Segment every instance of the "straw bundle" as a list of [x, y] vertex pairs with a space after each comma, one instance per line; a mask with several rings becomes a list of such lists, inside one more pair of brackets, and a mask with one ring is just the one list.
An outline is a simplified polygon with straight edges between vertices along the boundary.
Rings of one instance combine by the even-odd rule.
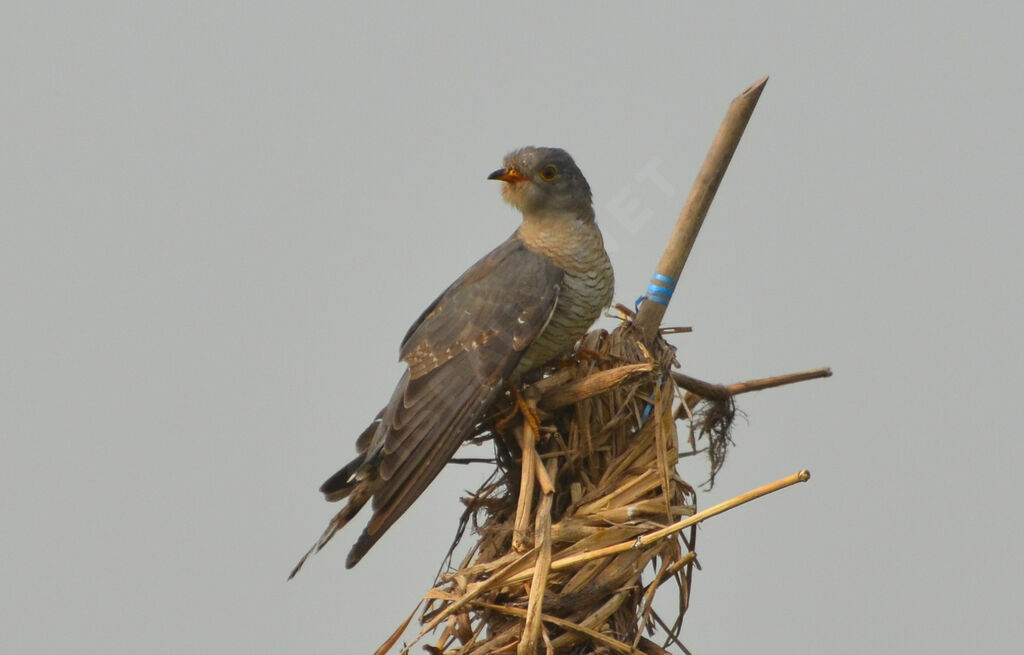
[[[641, 544], [635, 538], [694, 514], [694, 489], [675, 474], [678, 449], [674, 407], [678, 392], [670, 372], [675, 350], [659, 338], [652, 350], [644, 346], [629, 322], [610, 334], [595, 330], [584, 339], [580, 353], [568, 365], [524, 391], [526, 411], [504, 420], [498, 416], [481, 426], [481, 436], [494, 436], [499, 464], [498, 474], [467, 502], [466, 520], [472, 520], [479, 538], [457, 569], [441, 576], [439, 586], [432, 590], [422, 619], [429, 629], [447, 620], [435, 651], [463, 655], [532, 650], [567, 653], [664, 651], [642, 638], [642, 628], [661, 624], [674, 640], [688, 602], [695, 533]], [[668, 626], [651, 608], [654, 592], [669, 580], [677, 584], [679, 613]], [[627, 550], [601, 555], [601, 549], [624, 544]], [[533, 411], [541, 416], [538, 436], [532, 423]], [[653, 574], [644, 580], [646, 568]]]
[[[437, 644], [426, 649], [439, 655], [481, 655], [489, 653], [665, 653], [664, 647], [646, 638], [661, 628], [665, 646], [673, 642], [685, 650], [678, 637], [687, 606], [695, 555], [696, 522], [810, 477], [806, 470], [696, 514], [694, 489], [677, 475], [675, 466], [679, 457], [676, 420], [689, 417], [691, 445], [695, 436], [707, 436], [712, 475], [721, 465], [721, 450], [716, 454], [715, 439], [728, 443], [734, 394], [831, 375], [828, 368], [727, 386], [710, 385], [676, 372], [675, 350], [659, 336], [648, 349], [631, 321], [611, 332], [595, 331], [586, 336], [576, 357], [525, 390], [518, 401], [510, 395], [479, 428], [478, 439], [493, 438], [498, 466], [494, 475], [469, 499], [456, 542], [470, 523], [479, 538], [456, 568], [440, 575], [436, 586], [425, 595], [421, 635], [442, 627]], [[656, 592], [666, 582], [675, 582], [678, 613], [668, 621], [660, 617], [651, 606]], [[676, 385], [677, 380], [689, 387], [685, 394]], [[379, 652], [385, 652], [397, 637], [398, 633]]]
[[[438, 641], [425, 649], [438, 655], [531, 654], [662, 654], [671, 643], [685, 650], [678, 637], [689, 602], [697, 523], [745, 502], [810, 478], [806, 470], [697, 513], [694, 488], [675, 473], [679, 454], [676, 420], [689, 420], [688, 452], [697, 453], [697, 440], [706, 437], [710, 466], [709, 485], [725, 461], [736, 394], [830, 375], [828, 368], [725, 386], [708, 384], [679, 372], [674, 348], [664, 341], [660, 325], [666, 303], [644, 302], [636, 316], [624, 309], [622, 324], [612, 332], [593, 331], [582, 340], [574, 357], [525, 388], [512, 390], [480, 425], [475, 438], [494, 440], [497, 468], [489, 480], [468, 500], [455, 543], [470, 525], [479, 538], [459, 564], [442, 573], [425, 598], [420, 637], [437, 630]], [[656, 271], [660, 281], [678, 279], [711, 201], [767, 78], [738, 95], [730, 106]], [[652, 609], [656, 592], [669, 581], [675, 584], [677, 612], [667, 621]], [[376, 652], [385, 653], [398, 641], [408, 621]], [[660, 627], [663, 646], [649, 639]]]

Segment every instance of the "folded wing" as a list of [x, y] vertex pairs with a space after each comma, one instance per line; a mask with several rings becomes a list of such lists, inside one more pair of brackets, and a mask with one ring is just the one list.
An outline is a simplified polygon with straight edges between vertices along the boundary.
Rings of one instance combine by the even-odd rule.
[[409, 366], [374, 428], [365, 432], [357, 442], [359, 457], [320, 488], [330, 500], [349, 496], [349, 503], [335, 518], [314, 549], [320, 548], [372, 496], [373, 516], [348, 556], [347, 567], [354, 566], [421, 494], [474, 429], [503, 386], [525, 350], [543, 330], [554, 309], [564, 272], [548, 259], [531, 250], [515, 234], [461, 276], [427, 308], [409, 330], [401, 344], [400, 357]]

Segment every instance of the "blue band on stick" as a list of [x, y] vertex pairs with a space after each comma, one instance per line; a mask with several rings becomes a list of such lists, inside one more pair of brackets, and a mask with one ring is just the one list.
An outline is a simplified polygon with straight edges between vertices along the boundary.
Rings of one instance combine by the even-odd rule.
[[652, 276], [652, 280], [649, 284], [647, 291], [647, 296], [653, 300], [667, 306], [673, 294], [676, 285], [676, 281], [662, 274], [656, 273]]
[[650, 299], [663, 305], [667, 306], [673, 294], [677, 282], [670, 277], [657, 273], [652, 276], [652, 280], [649, 284], [646, 294], [638, 298], [635, 304], [635, 308], [638, 312], [640, 304], [646, 299]]
[[670, 299], [673, 292], [673, 288], [658, 285], [653, 282], [648, 285], [647, 294], [653, 294], [661, 296], [666, 299]]
[[645, 297], [647, 299], [649, 299], [664, 305], [668, 305], [668, 302], [670, 298], [670, 294], [666, 295], [659, 294], [656, 287], [652, 285], [648, 287], [648, 291]]
[[652, 277], [652, 279], [660, 281], [669, 285], [673, 290], [676, 285], [676, 281], [666, 276], [656, 273]]

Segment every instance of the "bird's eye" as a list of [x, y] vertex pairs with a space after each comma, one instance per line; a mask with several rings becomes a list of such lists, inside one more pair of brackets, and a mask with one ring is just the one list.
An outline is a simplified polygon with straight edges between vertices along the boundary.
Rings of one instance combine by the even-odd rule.
[[557, 176], [557, 170], [555, 166], [549, 164], [540, 170], [540, 175], [542, 179], [549, 182], [554, 180]]

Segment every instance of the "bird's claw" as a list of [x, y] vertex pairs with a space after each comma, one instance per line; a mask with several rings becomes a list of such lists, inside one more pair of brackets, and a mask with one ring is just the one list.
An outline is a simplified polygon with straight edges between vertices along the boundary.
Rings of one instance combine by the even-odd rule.
[[523, 417], [524, 423], [530, 427], [534, 440], [539, 439], [540, 435], [540, 425], [541, 421], [534, 402], [528, 401], [517, 387], [512, 387], [512, 394], [516, 407]]

